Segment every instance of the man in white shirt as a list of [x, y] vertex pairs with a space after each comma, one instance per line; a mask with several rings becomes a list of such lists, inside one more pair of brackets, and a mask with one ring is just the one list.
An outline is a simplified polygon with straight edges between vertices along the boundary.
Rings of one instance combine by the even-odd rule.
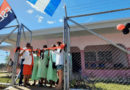
[[23, 48], [23, 49], [20, 53], [20, 57], [21, 55], [24, 60], [23, 64], [24, 64], [23, 68], [24, 82], [24, 86], [29, 85], [30, 85], [29, 82], [30, 75], [32, 74], [32, 54], [31, 47], [30, 43], [27, 43], [25, 48]]

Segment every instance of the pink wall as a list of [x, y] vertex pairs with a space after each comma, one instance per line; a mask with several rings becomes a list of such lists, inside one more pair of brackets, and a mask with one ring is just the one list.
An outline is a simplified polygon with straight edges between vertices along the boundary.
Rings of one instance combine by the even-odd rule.
[[[130, 68], [130, 54], [128, 55], [128, 61], [129, 59], [128, 63]], [[130, 48], [126, 49], [130, 51]]]
[[[93, 35], [81, 36], [79, 35], [78, 37], [74, 36], [76, 37], [71, 37], [71, 46], [73, 47], [77, 47], [81, 49], [79, 50], [84, 50], [85, 47], [89, 45], [101, 45], [108, 44], [107, 42]], [[111, 40], [116, 43], [120, 43], [124, 45], [126, 46], [124, 47], [130, 47], [129, 34], [128, 35], [124, 35], [121, 33], [112, 33], [110, 34], [102, 34], [104, 37], [110, 40]], [[53, 39], [39, 40], [33, 40], [32, 43], [33, 47], [36, 48], [42, 48], [43, 45], [46, 44], [50, 47], [50, 46], [60, 40], [60, 41], [64, 40], [61, 38], [56, 38], [58, 39]], [[23, 47], [25, 46], [25, 42], [22, 42], [21, 46]]]
[[[82, 72], [86, 72], [85, 71], [85, 56], [84, 58], [85, 54], [84, 56], [84, 50], [82, 50], [80, 51], [81, 55], [81, 64]], [[83, 74], [84, 73], [82, 73], [82, 74]]]
[[90, 77], [93, 76], [99, 78], [112, 78], [121, 77], [130, 76], [130, 69], [128, 70], [85, 70], [85, 72], [83, 72], [83, 75], [86, 75]]

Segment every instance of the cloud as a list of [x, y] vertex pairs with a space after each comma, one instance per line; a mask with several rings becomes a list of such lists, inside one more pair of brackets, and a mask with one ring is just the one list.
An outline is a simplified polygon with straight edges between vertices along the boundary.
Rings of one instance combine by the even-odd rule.
[[34, 5], [28, 1], [26, 1], [28, 4], [36, 10], [44, 14], [47, 14], [39, 8]]
[[54, 24], [56, 22], [54, 21], [47, 21], [48, 24]]
[[34, 10], [30, 9], [26, 11], [28, 12], [26, 13], [32, 14], [34, 12], [32, 11]]
[[63, 20], [64, 19], [59, 19], [59, 23], [60, 21], [62, 24]]
[[43, 21], [44, 17], [42, 16], [37, 15], [36, 17], [38, 18], [38, 23], [41, 23]]

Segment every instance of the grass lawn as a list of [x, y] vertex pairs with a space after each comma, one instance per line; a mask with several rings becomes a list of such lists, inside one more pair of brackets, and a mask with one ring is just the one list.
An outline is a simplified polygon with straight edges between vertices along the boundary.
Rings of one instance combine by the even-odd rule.
[[102, 90], [130, 90], [130, 85], [124, 85], [120, 84], [108, 83], [97, 83], [95, 84], [96, 88], [99, 88], [99, 90], [101, 89]]
[[0, 83], [10, 83], [11, 81], [11, 77], [7, 76], [10, 74], [6, 72], [0, 72]]
[[0, 77], [0, 83], [10, 83], [11, 82], [11, 78], [5, 77]]
[[[95, 85], [97, 89], [98, 90], [130, 90], [130, 85], [125, 85], [112, 83], [108, 83], [98, 82], [100, 83], [96, 83]], [[4, 73], [0, 72], [0, 83], [10, 83], [11, 81], [11, 77], [8, 77], [7, 74], [9, 73]], [[18, 80], [17, 81], [18, 83]], [[30, 79], [30, 81], [31, 81], [31, 80]], [[90, 86], [91, 86], [91, 85], [90, 84]], [[3, 85], [3, 87], [4, 87], [4, 86]]]

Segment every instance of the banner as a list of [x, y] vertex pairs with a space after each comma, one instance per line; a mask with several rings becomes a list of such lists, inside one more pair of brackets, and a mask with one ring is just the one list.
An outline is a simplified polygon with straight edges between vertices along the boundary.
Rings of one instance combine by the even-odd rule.
[[40, 11], [49, 15], [52, 16], [56, 10], [59, 5], [61, 1], [62, 0], [28, 0], [28, 2], [31, 6], [39, 11]]
[[0, 7], [0, 29], [2, 29], [3, 28], [16, 18], [16, 17], [13, 11], [9, 5], [6, 0], [4, 0]]

